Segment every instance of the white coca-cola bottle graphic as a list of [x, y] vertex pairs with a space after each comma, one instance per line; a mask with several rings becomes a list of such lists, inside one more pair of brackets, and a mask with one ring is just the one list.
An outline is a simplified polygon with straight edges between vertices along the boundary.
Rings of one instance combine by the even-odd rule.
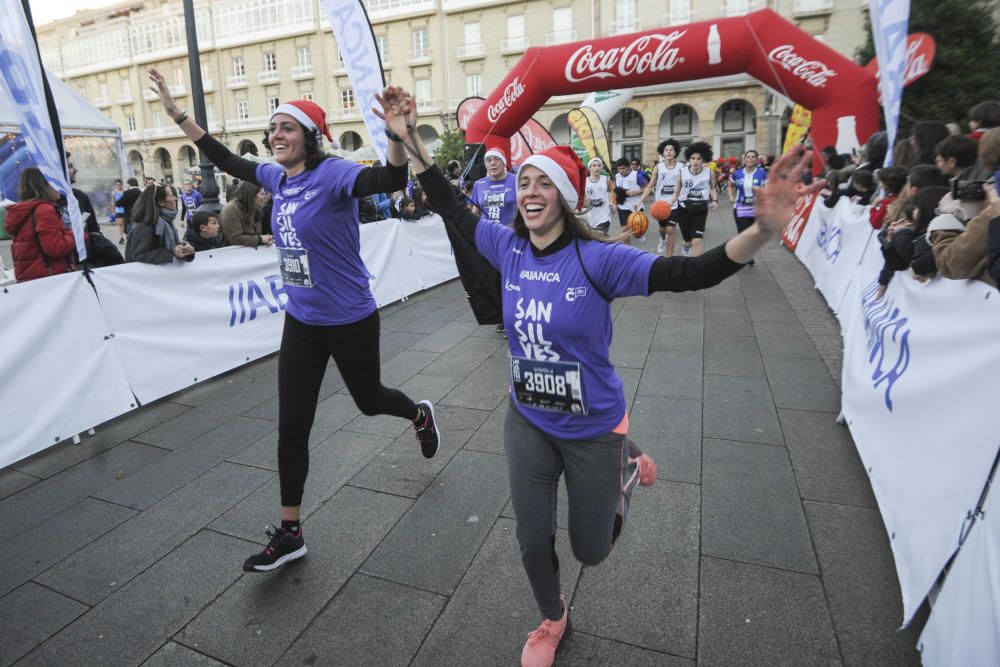
[[709, 61], [708, 59], [709, 64], [718, 64], [722, 62], [721, 53], [721, 38], [716, 24], [711, 24], [707, 42], [707, 46]]
[[837, 121], [837, 137], [835, 147], [838, 154], [843, 155], [851, 155], [860, 150], [860, 145], [857, 134], [856, 127], [856, 117], [852, 115], [839, 117]]

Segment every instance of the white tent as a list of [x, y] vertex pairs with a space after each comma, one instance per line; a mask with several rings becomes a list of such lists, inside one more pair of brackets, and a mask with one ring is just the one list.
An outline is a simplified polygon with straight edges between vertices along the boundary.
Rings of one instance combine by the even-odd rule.
[[[83, 99], [69, 86], [51, 72], [46, 71], [47, 76], [62, 126], [63, 134], [94, 133], [105, 135], [109, 134], [120, 136], [120, 129], [113, 121]], [[19, 127], [14, 102], [4, 97], [0, 97], [0, 131], [9, 132], [16, 132]]]

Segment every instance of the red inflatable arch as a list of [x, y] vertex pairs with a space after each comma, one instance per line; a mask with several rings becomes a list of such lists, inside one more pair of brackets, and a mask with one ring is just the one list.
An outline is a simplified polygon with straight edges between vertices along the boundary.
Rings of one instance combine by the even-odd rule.
[[838, 119], [844, 118], [844, 131], [851, 129], [848, 117], [854, 117], [857, 140], [864, 141], [880, 128], [876, 76], [807, 34], [775, 12], [766, 8], [740, 17], [718, 19], [593, 40], [529, 49], [467, 124], [466, 143], [497, 145], [509, 152], [509, 138], [551, 97], [747, 73], [812, 111], [812, 138], [815, 146], [838, 145]]

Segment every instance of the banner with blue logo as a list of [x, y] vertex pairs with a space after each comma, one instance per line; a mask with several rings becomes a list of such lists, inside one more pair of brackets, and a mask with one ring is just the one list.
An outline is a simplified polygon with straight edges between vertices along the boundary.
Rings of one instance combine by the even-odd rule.
[[[910, 0], [870, 0], [870, 20], [879, 71], [879, 85], [889, 145], [893, 147], [898, 127], [907, 56], [907, 41], [908, 19], [910, 11]], [[891, 150], [886, 156], [884, 166], [892, 166]]]

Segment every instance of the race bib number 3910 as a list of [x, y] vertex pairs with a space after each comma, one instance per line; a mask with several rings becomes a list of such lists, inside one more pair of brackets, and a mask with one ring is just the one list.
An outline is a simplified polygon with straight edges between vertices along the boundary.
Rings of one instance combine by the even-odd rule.
[[306, 287], [310, 287], [314, 285], [310, 274], [309, 259], [307, 250], [302, 248], [278, 248], [279, 268], [284, 284]]
[[511, 357], [511, 379], [513, 392], [518, 403], [535, 408], [580, 414], [587, 414], [587, 408], [583, 401], [580, 367], [579, 362], [544, 361], [527, 359], [522, 357]]

